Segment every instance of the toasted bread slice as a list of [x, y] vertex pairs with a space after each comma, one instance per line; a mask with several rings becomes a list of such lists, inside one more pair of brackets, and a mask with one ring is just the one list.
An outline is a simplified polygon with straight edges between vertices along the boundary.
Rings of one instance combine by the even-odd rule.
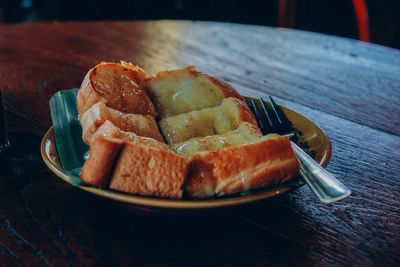
[[163, 118], [193, 111], [216, 106], [220, 104], [224, 98], [233, 97], [243, 100], [243, 98], [235, 89], [225, 82], [219, 79], [197, 71], [193, 65], [185, 68], [176, 70], [159, 72], [155, 77], [147, 78], [143, 85], [148, 92], [150, 97], [155, 105], [157, 110], [161, 116]]
[[182, 187], [187, 174], [187, 166], [188, 162], [185, 158], [167, 150], [153, 147], [146, 145], [129, 143], [122, 140], [96, 135], [93, 140], [91, 145], [89, 157], [82, 168], [81, 175], [82, 180], [86, 183], [94, 186], [107, 187], [120, 191], [147, 196], [174, 198], [182, 198]]
[[189, 165], [188, 178], [185, 183], [184, 188], [189, 197], [209, 197], [215, 195], [222, 196], [262, 187], [287, 181], [297, 175], [299, 172], [300, 165], [292, 150], [289, 139], [275, 134], [271, 134], [266, 139], [253, 143], [244, 145], [225, 148], [215, 151], [200, 152], [195, 154], [191, 157]]
[[157, 114], [152, 103], [144, 89], [140, 88], [140, 83], [145, 79], [146, 75], [142, 69], [125, 62], [119, 63], [102, 63], [89, 70], [83, 81], [77, 97], [77, 111], [80, 116], [96, 103], [101, 102], [112, 108], [123, 112], [146, 115], [156, 116]]
[[134, 133], [139, 136], [148, 137], [163, 142], [163, 138], [158, 129], [157, 124], [153, 116], [148, 115], [144, 115], [124, 113], [106, 106], [103, 102], [98, 102], [85, 112], [80, 118], [83, 131], [83, 140], [89, 145], [93, 135], [102, 124], [107, 120], [111, 122], [121, 130]]
[[209, 136], [192, 138], [184, 142], [178, 143], [171, 146], [175, 152], [184, 156], [188, 156], [193, 154], [197, 152], [204, 151], [215, 150], [231, 146], [236, 146], [251, 143], [256, 141], [260, 139], [262, 135], [258, 127], [250, 123], [246, 122], [242, 122], [236, 130], [228, 131], [223, 134], [219, 135], [211, 135]]
[[93, 141], [90, 150], [89, 157], [86, 161], [81, 170], [81, 179], [87, 184], [91, 185], [105, 188], [108, 186], [110, 175], [112, 171], [113, 165], [116, 159], [121, 148], [124, 144], [123, 140], [118, 139], [108, 138], [101, 136], [97, 136]]
[[158, 149], [144, 145], [126, 144], [122, 149], [118, 159], [116, 163], [109, 187], [115, 190], [136, 194], [147, 196], [161, 197], [178, 199], [182, 197], [182, 187], [187, 174], [187, 160], [183, 157], [169, 151]]
[[123, 131], [117, 127], [111, 122], [107, 120], [98, 129], [93, 136], [92, 140], [97, 137], [96, 136], [100, 135], [106, 137], [108, 137], [117, 139], [121, 139], [129, 143], [136, 144], [141, 144], [165, 150], [171, 150], [169, 146], [162, 142], [160, 142], [151, 138], [139, 136], [134, 133], [130, 132]]
[[225, 98], [219, 106], [197, 110], [162, 119], [159, 123], [160, 128], [168, 144], [173, 145], [173, 144], [183, 142], [194, 137], [201, 137], [213, 135], [220, 135], [237, 128], [241, 122], [247, 122], [254, 125], [258, 125], [254, 117], [246, 103], [241, 100], [234, 98]]

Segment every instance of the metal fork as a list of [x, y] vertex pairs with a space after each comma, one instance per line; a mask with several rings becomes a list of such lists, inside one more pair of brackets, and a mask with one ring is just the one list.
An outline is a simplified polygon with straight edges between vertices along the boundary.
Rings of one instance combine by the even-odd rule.
[[[345, 198], [351, 194], [351, 190], [338, 180], [330, 173], [317, 163], [305, 152], [292, 141], [291, 140], [291, 145], [296, 156], [301, 164], [300, 174], [318, 198], [320, 200], [325, 203], [331, 203]], [[269, 99], [272, 107], [272, 111], [266, 106], [264, 100], [260, 98], [262, 109], [257, 106], [255, 100], [251, 100], [250, 108], [255, 115], [261, 131], [264, 135], [270, 133], [277, 133], [281, 135], [287, 136], [292, 139], [294, 137], [295, 133], [293, 126], [279, 106], [278, 106], [270, 95]]]

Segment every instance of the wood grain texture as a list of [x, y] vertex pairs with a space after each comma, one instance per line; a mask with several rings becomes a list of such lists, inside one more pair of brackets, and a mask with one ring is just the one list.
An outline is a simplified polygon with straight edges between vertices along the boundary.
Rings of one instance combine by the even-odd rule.
[[[0, 261], [3, 265], [64, 266], [154, 265], [226, 265], [230, 266], [279, 265], [310, 265], [395, 266], [400, 262], [400, 51], [342, 38], [291, 30], [219, 23], [162, 21], [147, 22], [38, 23], [0, 26], [0, 85], [6, 105], [6, 117], [12, 149], [0, 156]], [[273, 95], [278, 102], [307, 116], [321, 126], [331, 138], [333, 153], [328, 169], [336, 174], [354, 192], [349, 198], [334, 204], [320, 204], [306, 186], [293, 192], [255, 204], [222, 210], [216, 213], [187, 217], [127, 211], [112, 203], [85, 193], [59, 180], [46, 168], [39, 155], [39, 145], [42, 135], [51, 124], [48, 100], [58, 90], [78, 87], [87, 71], [100, 61], [116, 61], [122, 59], [141, 66], [151, 74], [163, 69], [195, 65], [199, 70], [225, 79], [243, 94], [255, 97]]]

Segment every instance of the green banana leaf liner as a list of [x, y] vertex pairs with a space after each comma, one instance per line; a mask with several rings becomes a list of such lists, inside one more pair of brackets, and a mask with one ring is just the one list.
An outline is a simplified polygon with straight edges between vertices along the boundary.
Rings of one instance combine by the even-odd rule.
[[66, 173], [67, 173], [72, 184], [76, 186], [81, 186], [86, 184], [80, 179], [80, 171], [85, 161], [85, 156], [89, 150], [89, 146], [82, 141], [82, 128], [78, 116], [76, 105], [76, 100], [78, 89], [71, 89], [57, 92], [51, 99], [50, 102], [51, 115], [54, 129], [54, 133], [58, 155], [61, 164]]
[[[78, 93], [78, 89], [71, 89], [57, 92], [50, 100], [51, 115], [54, 128], [54, 133], [58, 155], [61, 164], [68, 176], [72, 185], [77, 186], [89, 186], [82, 181], [80, 177], [80, 171], [87, 158], [89, 150], [89, 146], [82, 141], [82, 128], [78, 116], [76, 105], [76, 98]], [[270, 191], [285, 187], [289, 187], [296, 188], [304, 185], [303, 180], [299, 177], [287, 182], [255, 190], [252, 190], [239, 194], [242, 195], [256, 194], [262, 192]]]

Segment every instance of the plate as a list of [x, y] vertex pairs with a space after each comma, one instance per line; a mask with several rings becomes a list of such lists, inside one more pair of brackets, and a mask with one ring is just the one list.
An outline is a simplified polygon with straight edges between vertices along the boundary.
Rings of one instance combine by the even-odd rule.
[[[66, 182], [77, 186], [81, 189], [98, 196], [116, 201], [123, 205], [132, 208], [159, 210], [185, 210], [189, 211], [221, 208], [240, 205], [262, 200], [290, 191], [305, 184], [299, 177], [283, 184], [267, 187], [235, 195], [228, 197], [196, 200], [188, 199], [177, 200], [148, 197], [141, 196], [88, 186], [84, 185], [79, 178], [79, 171], [84, 162], [84, 156], [88, 149], [87, 145], [82, 142], [80, 125], [76, 111], [75, 100], [78, 89], [71, 89], [58, 92], [52, 98], [50, 102], [54, 127], [50, 128], [43, 137], [41, 144], [41, 154], [44, 161], [48, 168], [60, 178]], [[320, 164], [325, 167], [329, 162], [332, 150], [330, 140], [323, 130], [310, 120], [294, 111], [282, 106], [282, 109], [292, 123], [296, 130], [298, 139], [297, 143], [312, 156]], [[252, 99], [250, 96], [245, 99]]]

